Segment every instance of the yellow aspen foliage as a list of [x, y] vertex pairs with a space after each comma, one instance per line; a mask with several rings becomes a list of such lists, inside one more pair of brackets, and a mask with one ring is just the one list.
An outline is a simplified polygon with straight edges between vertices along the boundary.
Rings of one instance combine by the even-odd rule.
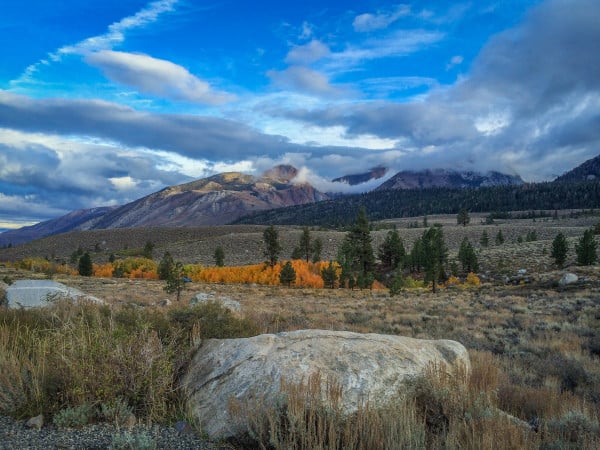
[[481, 282], [479, 278], [475, 273], [471, 272], [467, 275], [467, 278], [465, 284], [465, 285], [470, 286], [478, 286], [482, 283]]

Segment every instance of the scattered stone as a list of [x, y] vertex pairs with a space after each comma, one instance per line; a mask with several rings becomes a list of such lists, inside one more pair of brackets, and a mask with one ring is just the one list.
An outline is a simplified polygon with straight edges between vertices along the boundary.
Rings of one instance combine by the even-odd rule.
[[227, 406], [232, 398], [242, 402], [259, 398], [267, 404], [274, 404], [281, 396], [281, 380], [291, 383], [306, 382], [312, 374], [318, 373], [323, 383], [334, 379], [343, 389], [342, 409], [349, 413], [356, 411], [359, 405], [367, 399], [372, 406], [381, 405], [397, 392], [408, 378], [421, 374], [429, 364], [436, 363], [446, 367], [450, 371], [461, 364], [470, 369], [469, 356], [464, 346], [458, 342], [447, 340], [422, 340], [392, 335], [362, 334], [344, 331], [302, 330], [290, 332], [235, 339], [209, 339], [201, 343], [183, 378], [183, 382], [188, 402], [198, 424], [212, 438], [233, 437], [247, 428], [243, 418], [231, 418]]
[[167, 299], [163, 299], [156, 304], [161, 307], [166, 307], [171, 305], [172, 304], [171, 300]]
[[44, 423], [44, 419], [43, 414], [30, 418], [26, 423], [27, 428], [34, 428], [39, 430], [43, 427]]
[[241, 309], [241, 304], [238, 302], [227, 297], [216, 297], [212, 294], [208, 293], [197, 293], [190, 301], [190, 305], [197, 305], [204, 304], [210, 302], [215, 302], [220, 303], [223, 307], [228, 309], [234, 312], [239, 312]]
[[525, 275], [527, 273], [527, 269], [519, 269], [518, 271], [517, 269], [517, 274], [520, 275]]
[[86, 294], [76, 289], [51, 280], [17, 280], [6, 289], [6, 297], [9, 308], [25, 308], [49, 306], [58, 300], [67, 299], [74, 301], [90, 301], [96, 303], [105, 303], [101, 299]]
[[195, 434], [195, 430], [193, 428], [188, 422], [184, 421], [179, 421], [175, 424], [175, 428], [179, 434]]
[[576, 274], [570, 273], [565, 273], [561, 278], [559, 281], [559, 285], [562, 287], [575, 283], [579, 280], [579, 278]]

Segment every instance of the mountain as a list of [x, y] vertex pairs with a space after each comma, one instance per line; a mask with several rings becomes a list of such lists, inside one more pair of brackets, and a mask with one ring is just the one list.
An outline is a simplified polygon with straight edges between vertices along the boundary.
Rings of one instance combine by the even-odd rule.
[[16, 245], [49, 236], [77, 230], [86, 230], [92, 228], [103, 216], [116, 208], [117, 207], [100, 207], [88, 209], [80, 209], [58, 218], [42, 222], [31, 226], [23, 227], [19, 229], [6, 231], [0, 234], [0, 247], [11, 245]]
[[600, 179], [600, 155], [586, 161], [580, 165], [558, 177], [553, 181], [557, 182], [569, 182], [576, 181], [595, 180]]
[[334, 182], [346, 183], [352, 186], [356, 185], [361, 184], [374, 179], [378, 179], [384, 176], [388, 169], [382, 166], [377, 166], [364, 173], [347, 175], [331, 180]]
[[442, 169], [434, 169], [436, 170], [412, 171], [401, 171], [379, 186], [376, 190], [403, 189], [422, 189], [438, 187], [441, 188], [462, 188], [477, 187], [523, 185], [523, 180], [517, 175], [509, 175], [493, 171], [483, 174], [471, 171], [458, 171]]
[[139, 227], [176, 227], [224, 225], [250, 213], [276, 208], [310, 203], [328, 199], [327, 195], [320, 192], [307, 183], [292, 183], [298, 171], [292, 166], [280, 165], [266, 172], [260, 177], [234, 172], [223, 173], [181, 185], [169, 187], [120, 207], [100, 208], [89, 210], [76, 211], [62, 217], [17, 230], [13, 230], [0, 234], [0, 246], [21, 243], [43, 237], [75, 230], [109, 229]]

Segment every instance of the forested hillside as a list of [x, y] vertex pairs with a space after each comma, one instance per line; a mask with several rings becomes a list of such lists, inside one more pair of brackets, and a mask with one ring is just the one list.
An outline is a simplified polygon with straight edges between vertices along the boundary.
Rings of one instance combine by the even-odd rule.
[[432, 214], [453, 214], [464, 208], [472, 212], [516, 211], [533, 210], [578, 209], [600, 208], [600, 180], [569, 183], [540, 183], [517, 186], [503, 186], [453, 189], [447, 188], [436, 188], [412, 190], [397, 190], [375, 191], [302, 206], [275, 209], [244, 217], [234, 223], [247, 224], [316, 225], [331, 227], [345, 226], [353, 222], [360, 206], [365, 207], [370, 220], [378, 220], [403, 217], [411, 217]]

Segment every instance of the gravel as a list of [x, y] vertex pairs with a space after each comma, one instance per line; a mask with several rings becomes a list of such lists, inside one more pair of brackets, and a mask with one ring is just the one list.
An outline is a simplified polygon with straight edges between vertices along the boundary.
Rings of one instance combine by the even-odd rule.
[[167, 427], [158, 425], [144, 426], [137, 426], [130, 430], [119, 429], [113, 425], [103, 423], [90, 425], [80, 429], [58, 429], [52, 425], [45, 425], [40, 430], [27, 427], [25, 420], [15, 420], [8, 417], [0, 416], [0, 450], [29, 449], [60, 450], [75, 449], [109, 449], [114, 442], [114, 437], [120, 434], [127, 433], [131, 436], [138, 436], [144, 433], [152, 438], [156, 449], [200, 449], [211, 450], [229, 448], [216, 446], [212, 443], [206, 441], [196, 434], [189, 431], [187, 426], [181, 432], [173, 427]]

